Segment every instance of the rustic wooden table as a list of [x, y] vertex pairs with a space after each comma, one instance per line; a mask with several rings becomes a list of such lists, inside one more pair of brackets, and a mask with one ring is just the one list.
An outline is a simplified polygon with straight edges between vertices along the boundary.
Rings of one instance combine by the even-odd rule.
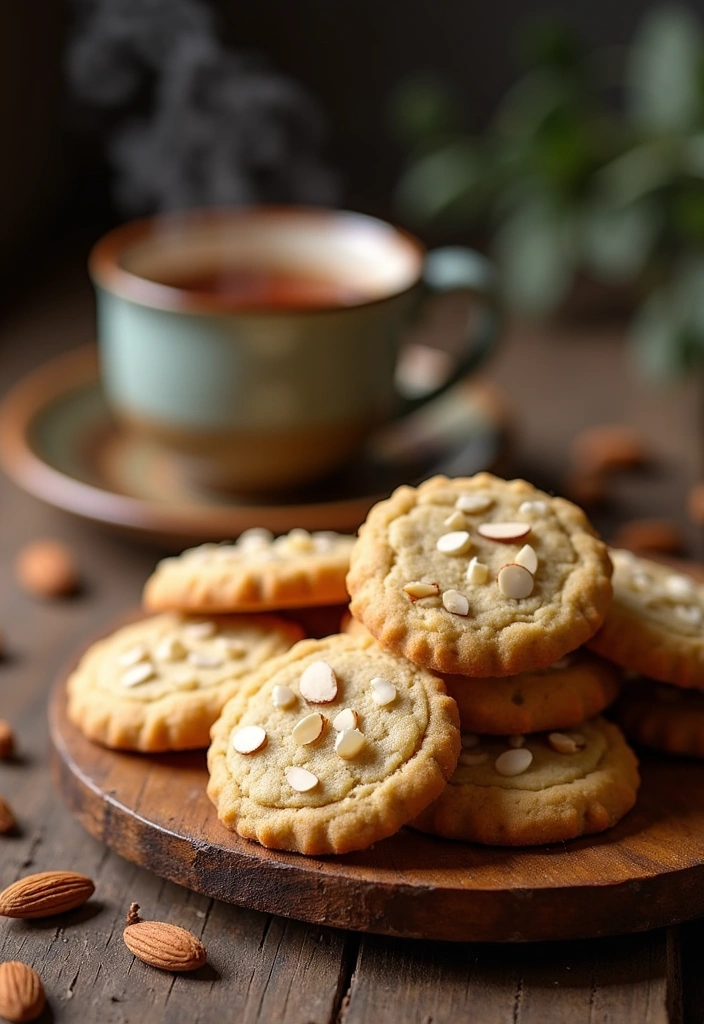
[[[50, 1004], [40, 1020], [63, 1022], [212, 1022], [230, 1020], [299, 1024], [476, 1021], [485, 1024], [554, 1024], [604, 1021], [643, 1024], [704, 1020], [704, 987], [697, 948], [704, 935], [700, 921], [619, 938], [532, 945], [445, 944], [345, 932], [266, 915], [207, 899], [130, 864], [87, 835], [62, 805], [51, 780], [46, 705], [53, 680], [80, 647], [139, 601], [141, 585], [161, 552], [68, 516], [27, 496], [3, 477], [0, 481], [0, 624], [4, 653], [0, 666], [0, 716], [12, 721], [18, 740], [18, 758], [0, 764], [0, 792], [10, 800], [19, 818], [19, 834], [0, 840], [0, 889], [29, 872], [61, 867], [79, 870], [96, 880], [96, 895], [81, 911], [45, 921], [0, 920], [0, 957], [33, 964], [44, 980]], [[600, 324], [511, 329], [487, 375], [508, 394], [516, 427], [508, 472], [560, 490], [569, 461], [569, 444], [578, 430], [595, 423], [626, 423], [640, 430], [655, 459], [650, 472], [618, 476], [611, 485], [609, 505], [593, 517], [607, 538], [624, 519], [667, 515], [685, 531], [690, 558], [699, 556], [699, 536], [686, 520], [686, 494], [702, 470], [697, 382], [667, 390], [645, 385], [630, 369], [620, 330]], [[92, 340], [94, 311], [89, 286], [78, 261], [53, 265], [34, 282], [5, 297], [0, 322], [0, 393], [50, 356]], [[120, 939], [126, 909], [134, 899], [148, 916], [181, 924], [201, 937], [208, 950], [208, 966], [192, 975], [175, 976], [152, 969], [134, 959]], [[65, 539], [78, 558], [86, 587], [70, 601], [42, 602], [25, 595], [14, 581], [12, 563], [19, 546], [42, 535]]]

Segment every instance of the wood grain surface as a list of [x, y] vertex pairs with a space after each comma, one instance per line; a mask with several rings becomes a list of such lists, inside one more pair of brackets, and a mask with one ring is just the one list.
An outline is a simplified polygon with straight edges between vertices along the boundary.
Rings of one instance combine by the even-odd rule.
[[[141, 586], [163, 549], [130, 543], [41, 504], [0, 477], [0, 716], [9, 719], [18, 737], [18, 758], [0, 764], [0, 794], [11, 802], [20, 822], [16, 834], [0, 838], [0, 888], [31, 872], [68, 867], [92, 876], [97, 892], [84, 908], [59, 918], [28, 922], [0, 918], [0, 959], [23, 959], [41, 974], [49, 1002], [39, 1024], [223, 1024], [400, 1024], [696, 1024], [704, 1021], [704, 981], [701, 969], [702, 921], [622, 937], [563, 942], [499, 945], [395, 938], [309, 924], [240, 907], [193, 892], [128, 861], [86, 832], [67, 810], [52, 784], [46, 709], [53, 681], [75, 652], [139, 600]], [[633, 373], [621, 328], [594, 323], [512, 328], [488, 372], [512, 398], [518, 428], [510, 472], [558, 490], [574, 433], [591, 423], [626, 422], [640, 430], [653, 453], [653, 467], [646, 473], [620, 475], [609, 482], [609, 502], [592, 513], [606, 538], [620, 521], [644, 515], [670, 517], [688, 537], [690, 555], [702, 551], [701, 536], [685, 519], [686, 494], [702, 473], [698, 382], [693, 378], [670, 391], [645, 384]], [[53, 356], [94, 340], [94, 308], [83, 264], [88, 242], [71, 245], [63, 236], [27, 274], [18, 273], [0, 301], [0, 388], [2, 392]], [[145, 915], [190, 928], [207, 945], [208, 966], [186, 977], [151, 969], [130, 956], [121, 939], [124, 918], [131, 900], [139, 901]], [[84, 588], [75, 599], [52, 603], [28, 598], [13, 580], [13, 561], [20, 545], [43, 535], [61, 538], [73, 548], [83, 574]], [[450, 308], [448, 317], [459, 326], [463, 316]]]

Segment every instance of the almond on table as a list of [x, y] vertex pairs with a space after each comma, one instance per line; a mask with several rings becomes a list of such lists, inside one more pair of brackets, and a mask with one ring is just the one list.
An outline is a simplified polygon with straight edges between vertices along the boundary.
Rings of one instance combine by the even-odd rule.
[[18, 1024], [35, 1020], [42, 1012], [46, 1004], [45, 990], [40, 977], [36, 971], [28, 965], [19, 961], [7, 961], [0, 964], [0, 1016], [7, 1020]]
[[207, 959], [207, 951], [198, 938], [182, 927], [165, 922], [142, 920], [139, 916], [139, 904], [131, 903], [123, 933], [123, 939], [129, 950], [142, 961], [159, 969], [176, 972], [187, 972], [195, 970], [204, 965]]
[[16, 881], [0, 893], [0, 916], [23, 919], [33, 919], [51, 916], [73, 910], [85, 903], [94, 894], [95, 886], [92, 880], [86, 876], [76, 872], [65, 870], [51, 870], [28, 875]]

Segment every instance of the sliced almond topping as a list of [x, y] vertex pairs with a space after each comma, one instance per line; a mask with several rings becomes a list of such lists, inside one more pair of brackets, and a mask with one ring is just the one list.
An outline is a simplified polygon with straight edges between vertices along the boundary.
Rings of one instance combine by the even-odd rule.
[[482, 585], [488, 581], [490, 574], [488, 566], [480, 561], [475, 556], [470, 559], [466, 574], [466, 578], [469, 583], [473, 585]]
[[445, 519], [443, 525], [450, 530], [464, 530], [466, 527], [466, 520], [464, 515], [460, 510], [455, 510]]
[[521, 503], [518, 510], [519, 514], [536, 515], [543, 515], [549, 510], [546, 502], [542, 500], [529, 500]]
[[366, 742], [364, 735], [358, 729], [352, 728], [340, 732], [335, 742], [335, 751], [341, 758], [346, 759], [352, 758], [358, 755], [363, 748]]
[[653, 582], [647, 573], [640, 571], [635, 571], [631, 573], [628, 582], [632, 589], [639, 591], [644, 591], [650, 588]]
[[437, 550], [444, 554], [453, 555], [461, 555], [467, 552], [472, 544], [470, 536], [467, 531], [459, 530], [442, 535], [437, 541], [436, 546]]
[[245, 754], [251, 754], [261, 749], [265, 744], [267, 737], [266, 731], [260, 727], [255, 725], [243, 726], [235, 732], [232, 737], [232, 746], [238, 753]]
[[157, 660], [170, 662], [181, 660], [186, 656], [188, 650], [178, 637], [166, 637], [159, 644], [155, 652]]
[[670, 596], [683, 598], [692, 596], [696, 589], [695, 581], [689, 577], [681, 575], [669, 575], [665, 581], [665, 589]]
[[582, 736], [582, 741], [581, 746], [576, 737], [559, 732], [553, 732], [548, 735], [548, 742], [551, 748], [557, 752], [564, 754], [573, 754], [586, 745]]
[[461, 738], [462, 749], [472, 749], [479, 745], [481, 741], [481, 737], [479, 735], [471, 733], [462, 733]]
[[533, 759], [533, 755], [529, 749], [524, 747], [519, 749], [512, 749], [504, 752], [496, 759], [494, 767], [498, 774], [507, 777], [515, 776], [521, 774], [527, 770]]
[[198, 668], [217, 668], [223, 665], [223, 660], [220, 655], [199, 651], [190, 651], [187, 657], [189, 663]]
[[306, 554], [314, 550], [315, 546], [314, 540], [308, 531], [301, 529], [294, 529], [287, 534], [279, 537], [274, 542], [274, 547], [279, 550], [292, 555], [302, 553]]
[[448, 612], [462, 616], [467, 616], [469, 612], [469, 602], [467, 597], [456, 590], [451, 589], [444, 592], [442, 596], [443, 605]]
[[276, 685], [272, 691], [272, 704], [278, 708], [287, 708], [292, 706], [296, 701], [296, 696], [293, 690], [287, 686], [283, 685]]
[[429, 597], [438, 597], [441, 589], [437, 583], [428, 583], [420, 581], [414, 581], [404, 585], [403, 589], [406, 594], [414, 601]]
[[244, 657], [247, 652], [247, 645], [240, 639], [233, 637], [228, 637], [224, 636], [218, 638], [217, 643], [218, 647], [227, 657], [236, 659]]
[[375, 677], [371, 680], [370, 685], [374, 702], [380, 706], [385, 706], [393, 702], [398, 694], [395, 685], [388, 680], [382, 677]]
[[514, 563], [525, 567], [534, 576], [538, 567], [538, 558], [534, 549], [531, 545], [525, 544], [514, 558]]
[[236, 545], [245, 551], [269, 546], [274, 541], [274, 536], [272, 532], [264, 528], [253, 527], [243, 532], [237, 540]]
[[182, 630], [183, 634], [190, 639], [206, 639], [215, 635], [218, 631], [218, 627], [215, 622], [207, 620], [183, 625]]
[[470, 767], [484, 763], [490, 758], [487, 752], [468, 752], [464, 751], [460, 753], [459, 760], [459, 764]]
[[118, 662], [122, 667], [129, 668], [147, 659], [148, 655], [148, 650], [146, 646], [142, 645], [137, 645], [122, 653], [118, 658]]
[[156, 676], [155, 668], [151, 662], [141, 662], [130, 669], [123, 674], [120, 680], [121, 684], [126, 687], [133, 687], [148, 681]]
[[676, 605], [674, 608], [675, 615], [683, 622], [689, 625], [697, 625], [702, 622], [703, 614], [702, 609], [698, 606], [692, 605]]
[[532, 526], [528, 523], [512, 522], [481, 523], [477, 528], [477, 532], [484, 538], [501, 542], [512, 542], [521, 539], [529, 534]]
[[298, 766], [294, 766], [286, 769], [284, 774], [291, 788], [299, 792], [306, 792], [315, 788], [319, 784], [319, 779], [313, 773], [306, 769]]
[[337, 695], [337, 679], [333, 669], [326, 661], [320, 660], [312, 663], [305, 669], [300, 678], [299, 689], [301, 696], [310, 703], [325, 704], [334, 701]]
[[333, 728], [338, 732], [343, 732], [346, 730], [353, 730], [357, 728], [359, 721], [359, 717], [356, 711], [350, 708], [345, 708], [333, 719], [332, 724]]
[[534, 585], [533, 575], [523, 566], [510, 562], [499, 570], [497, 580], [500, 591], [505, 597], [519, 600], [528, 597], [532, 593]]
[[463, 512], [476, 513], [485, 511], [492, 506], [494, 500], [490, 495], [484, 494], [474, 494], [466, 493], [459, 496], [455, 503], [455, 508]]
[[516, 734], [508, 737], [507, 741], [510, 747], [514, 749], [520, 749], [525, 745], [526, 739], [525, 735]]
[[574, 659], [570, 654], [567, 654], [550, 665], [548, 670], [554, 670], [561, 671], [570, 667], [573, 663]]
[[316, 741], [321, 735], [325, 727], [326, 719], [322, 714], [315, 712], [306, 716], [295, 725], [292, 731], [292, 737], [295, 742], [303, 745], [307, 745]]

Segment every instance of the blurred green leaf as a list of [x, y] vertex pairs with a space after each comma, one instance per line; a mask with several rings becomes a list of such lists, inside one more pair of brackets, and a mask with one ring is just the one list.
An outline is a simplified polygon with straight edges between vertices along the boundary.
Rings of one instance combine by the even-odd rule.
[[700, 132], [694, 134], [689, 137], [682, 140], [681, 153], [681, 166], [684, 173], [694, 176], [704, 178], [704, 133]]
[[597, 199], [586, 208], [583, 217], [581, 234], [584, 265], [598, 277], [610, 283], [623, 283], [639, 275], [650, 259], [662, 224], [662, 217], [656, 203], [640, 202], [620, 207]]
[[421, 157], [402, 175], [395, 190], [394, 204], [402, 219], [421, 225], [435, 222], [450, 215], [460, 204], [466, 217], [480, 202], [485, 193], [485, 177], [482, 161], [476, 147], [468, 140], [459, 140]]
[[641, 307], [631, 326], [631, 336], [635, 361], [640, 370], [647, 376], [656, 379], [668, 379], [673, 380], [682, 372], [682, 353], [685, 342], [685, 330], [672, 301], [672, 297], [664, 288], [652, 294]]
[[671, 213], [674, 230], [685, 240], [690, 240], [701, 244], [704, 240], [704, 183], [696, 182], [689, 182], [682, 185], [671, 198]]
[[423, 147], [436, 139], [443, 139], [462, 131], [462, 114], [455, 93], [446, 82], [434, 77], [416, 77], [403, 82], [393, 93], [388, 103], [388, 121], [395, 136], [400, 143], [413, 147]]
[[507, 299], [514, 307], [534, 313], [546, 312], [555, 308], [565, 296], [574, 270], [572, 247], [568, 244], [568, 231], [556, 213], [543, 204], [535, 203], [522, 206], [502, 224], [496, 236], [497, 255], [502, 275], [502, 284]]
[[519, 50], [525, 67], [538, 66], [572, 73], [584, 63], [584, 46], [577, 34], [560, 19], [549, 16], [540, 16], [526, 27], [520, 41]]
[[704, 363], [704, 256], [684, 260], [676, 267], [669, 282], [652, 293], [638, 312], [632, 325], [633, 350], [638, 365], [647, 375], [657, 379], [674, 380], [689, 370], [700, 369]]
[[669, 183], [677, 172], [680, 162], [680, 153], [677, 144], [669, 140], [654, 140], [637, 146], [627, 151], [610, 162], [596, 172], [594, 182], [597, 189], [605, 195], [609, 196], [614, 203], [625, 204], [638, 200]]
[[701, 58], [701, 36], [699, 19], [688, 7], [673, 4], [653, 9], [645, 15], [637, 31], [627, 59], [626, 74], [630, 112], [635, 124], [643, 130], [666, 133], [685, 131], [695, 126], [701, 111], [699, 84], [699, 74]]

